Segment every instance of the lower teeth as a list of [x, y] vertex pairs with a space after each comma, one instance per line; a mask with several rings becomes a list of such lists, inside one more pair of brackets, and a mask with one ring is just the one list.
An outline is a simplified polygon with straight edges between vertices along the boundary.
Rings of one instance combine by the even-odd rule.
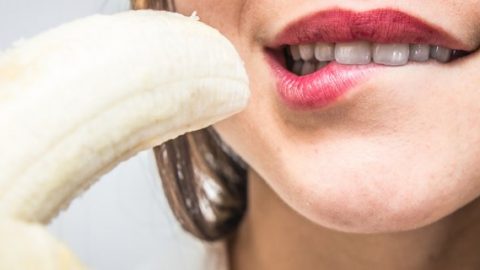
[[295, 61], [289, 70], [293, 73], [297, 75], [302, 76], [307, 75], [313, 73], [321, 68], [325, 67], [330, 62], [326, 62], [310, 61], [306, 62], [299, 60], [301, 61]]

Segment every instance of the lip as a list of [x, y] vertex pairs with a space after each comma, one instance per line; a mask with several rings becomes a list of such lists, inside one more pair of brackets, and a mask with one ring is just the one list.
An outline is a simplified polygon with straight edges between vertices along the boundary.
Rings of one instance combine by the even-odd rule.
[[313, 42], [317, 41], [332, 42], [346, 42], [360, 40], [383, 43], [412, 43], [436, 45], [447, 47], [451, 49], [468, 50], [468, 46], [453, 37], [445, 31], [422, 20], [401, 11], [390, 9], [378, 9], [362, 12], [357, 12], [341, 9], [332, 9], [315, 13], [299, 19], [287, 25], [276, 37], [270, 47], [275, 47], [279, 45], [289, 45]]
[[343, 65], [333, 62], [313, 73], [305, 76], [299, 76], [287, 70], [276, 58], [273, 54], [267, 52], [267, 60], [277, 80], [277, 92], [281, 99], [289, 108], [301, 110], [323, 108], [339, 100], [345, 94], [359, 83], [368, 78], [371, 73], [376, 69], [382, 66], [374, 64], [362, 65]]
[[301, 18], [287, 25], [267, 47], [266, 52], [267, 60], [277, 80], [277, 91], [282, 100], [290, 107], [296, 109], [303, 109], [322, 108], [333, 103], [356, 86], [369, 78], [373, 71], [388, 67], [374, 64], [364, 65], [341, 65], [333, 62], [313, 73], [305, 76], [298, 76], [285, 69], [281, 54], [277, 48], [287, 45], [307, 44], [318, 42], [347, 42], [360, 40], [379, 43], [401, 43], [438, 45], [459, 50], [468, 50], [467, 46], [444, 31], [421, 20], [398, 10], [386, 9], [379, 9], [362, 12], [356, 12], [340, 9], [332, 9], [311, 14]]

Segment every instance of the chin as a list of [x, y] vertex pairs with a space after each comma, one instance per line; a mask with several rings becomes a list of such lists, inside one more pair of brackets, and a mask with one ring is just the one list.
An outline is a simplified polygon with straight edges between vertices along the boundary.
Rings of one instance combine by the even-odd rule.
[[[285, 200], [293, 209], [311, 221], [321, 226], [334, 230], [351, 233], [387, 233], [405, 231], [417, 229], [435, 222], [451, 213], [455, 208], [442, 202], [440, 196], [436, 198], [430, 194], [422, 194], [422, 192], [412, 192], [407, 187], [403, 190], [386, 186], [377, 186], [378, 191], [372, 191], [359, 187], [353, 187], [357, 184], [352, 182], [352, 187], [346, 187], [340, 186], [331, 188], [328, 192], [317, 192], [309, 190], [307, 195], [303, 196], [297, 200], [293, 196]], [[385, 179], [385, 181], [395, 181], [395, 179]]]
[[297, 211], [316, 224], [326, 228], [342, 232], [351, 233], [373, 234], [376, 233], [388, 233], [415, 230], [433, 223], [448, 215], [451, 211], [436, 207], [437, 202], [411, 196], [412, 201], [422, 201], [423, 203], [415, 203], [407, 202], [400, 206], [397, 201], [386, 196], [380, 196], [377, 198], [366, 198], [360, 194], [358, 198], [350, 198], [346, 200], [340, 191], [339, 194], [331, 194], [327, 200], [323, 198], [312, 198], [313, 203], [308, 207], [302, 208], [293, 206]]
[[[346, 152], [342, 151], [342, 145], [331, 142], [322, 146], [322, 154], [316, 152], [310, 155], [304, 151], [297, 151], [297, 157], [293, 152], [288, 155], [290, 161], [275, 176], [271, 175], [264, 177], [276, 193], [294, 210], [316, 224], [334, 230], [352, 233], [387, 233], [414, 230], [441, 220], [477, 197], [477, 189], [473, 184], [479, 176], [472, 170], [461, 170], [458, 166], [463, 165], [470, 169], [466, 164], [451, 164], [452, 156], [439, 154], [434, 157], [431, 152], [418, 152], [419, 147], [410, 148], [416, 155], [410, 155], [408, 149], [388, 153], [392, 148], [379, 143], [376, 148], [370, 144], [363, 147], [370, 149], [369, 155], [365, 155], [365, 151], [360, 151], [363, 144], [356, 145], [354, 143], [342, 144], [351, 151]], [[292, 165], [291, 159], [301, 161]], [[335, 150], [329, 152], [329, 147]]]

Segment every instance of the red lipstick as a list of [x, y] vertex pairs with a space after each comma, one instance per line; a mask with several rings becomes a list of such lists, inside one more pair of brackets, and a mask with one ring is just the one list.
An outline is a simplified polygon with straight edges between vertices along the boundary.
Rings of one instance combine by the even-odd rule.
[[363, 12], [356, 12], [340, 9], [334, 9], [315, 13], [299, 19], [288, 25], [277, 36], [267, 50], [267, 59], [277, 79], [277, 91], [282, 100], [290, 107], [296, 109], [304, 109], [321, 108], [333, 103], [348, 91], [352, 89], [371, 75], [374, 70], [385, 67], [376, 64], [362, 65], [343, 65], [332, 62], [325, 67], [307, 76], [297, 76], [286, 69], [284, 61], [275, 49], [286, 45], [309, 44], [317, 42], [328, 42], [332, 43], [356, 41], [360, 40], [375, 43], [394, 43], [438, 45], [452, 49], [464, 50], [468, 47], [444, 31], [408, 14], [396, 10], [386, 9], [380, 9]]
[[333, 9], [335, 10], [322, 11], [300, 19], [288, 25], [277, 37], [273, 45], [298, 44], [318, 41], [331, 42], [346, 42], [360, 40], [381, 43], [410, 43], [438, 45], [452, 49], [467, 50], [467, 47], [444, 31], [432, 26], [425, 22], [419, 19], [400, 11], [388, 9], [380, 9], [362, 12], [356, 12], [340, 9]]

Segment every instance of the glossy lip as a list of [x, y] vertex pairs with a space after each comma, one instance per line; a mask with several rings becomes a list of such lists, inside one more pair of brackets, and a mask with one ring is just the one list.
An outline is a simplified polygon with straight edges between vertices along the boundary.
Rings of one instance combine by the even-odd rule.
[[346, 42], [360, 40], [381, 43], [403, 43], [439, 45], [453, 49], [464, 50], [469, 48], [441, 29], [434, 27], [419, 19], [397, 10], [387, 9], [379, 9], [362, 12], [356, 12], [340, 9], [333, 9], [315, 13], [299, 19], [286, 26], [266, 49], [267, 60], [277, 80], [277, 91], [282, 100], [292, 109], [311, 109], [322, 108], [333, 103], [350, 90], [370, 77], [373, 71], [388, 67], [374, 64], [364, 65], [341, 65], [333, 62], [313, 73], [306, 76], [298, 76], [285, 69], [284, 61], [278, 49], [285, 45], [306, 44], [318, 42]]
[[277, 36], [269, 47], [276, 47], [280, 45], [289, 45], [321, 41], [328, 42], [345, 42], [359, 40], [382, 43], [411, 43], [437, 45], [447, 47], [451, 49], [468, 50], [468, 46], [453, 37], [445, 31], [439, 28], [431, 25], [422, 20], [397, 10], [389, 9], [378, 9], [362, 12], [357, 12], [341, 9], [333, 9], [315, 13], [299, 19], [287, 25]]
[[376, 69], [382, 66], [374, 64], [364, 65], [343, 65], [333, 62], [313, 73], [305, 76], [299, 76], [289, 71], [278, 61], [273, 54], [267, 52], [267, 60], [277, 79], [277, 91], [283, 102], [291, 108], [300, 110], [322, 108], [327, 106], [338, 100], [349, 90], [355, 87], [363, 79], [367, 79], [369, 74]]

